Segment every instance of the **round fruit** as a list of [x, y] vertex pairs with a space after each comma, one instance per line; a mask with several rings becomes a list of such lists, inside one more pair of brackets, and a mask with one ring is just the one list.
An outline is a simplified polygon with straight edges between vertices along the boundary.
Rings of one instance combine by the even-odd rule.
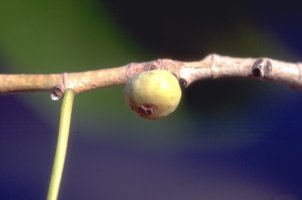
[[167, 70], [153, 70], [149, 71], [145, 71], [140, 73], [127, 81], [124, 92], [126, 101], [130, 108], [137, 113], [142, 117], [149, 119], [158, 119], [168, 115], [174, 111], [178, 105], [180, 101], [181, 95], [181, 89], [178, 81], [176, 77]]

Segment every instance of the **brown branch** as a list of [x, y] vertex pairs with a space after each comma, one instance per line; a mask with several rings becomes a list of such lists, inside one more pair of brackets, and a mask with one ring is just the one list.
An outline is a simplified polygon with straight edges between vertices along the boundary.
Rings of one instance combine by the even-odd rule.
[[42, 74], [4, 74], [0, 75], [0, 93], [6, 93], [32, 91], [51, 91], [55, 97], [60, 98], [66, 89], [72, 89], [77, 93], [87, 91], [96, 88], [124, 84], [128, 79], [136, 74], [146, 70], [161, 69], [169, 70], [178, 78], [183, 85], [188, 86], [194, 81], [206, 79], [216, 79], [226, 77], [252, 77], [260, 79], [285, 83], [292, 87], [298, 88], [302, 88], [302, 81], [301, 77], [302, 63], [293, 63], [280, 61], [267, 58], [238, 58], [211, 54], [201, 60], [194, 62], [184, 62], [167, 59], [159, 59], [154, 61], [139, 63], [131, 63], [121, 67], [74, 73], [50, 74], [40, 75]]

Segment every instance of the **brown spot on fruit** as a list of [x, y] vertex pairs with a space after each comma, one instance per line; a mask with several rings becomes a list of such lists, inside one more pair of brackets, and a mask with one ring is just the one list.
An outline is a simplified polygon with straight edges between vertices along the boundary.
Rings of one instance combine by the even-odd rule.
[[151, 115], [154, 113], [154, 106], [152, 105], [140, 105], [138, 108], [138, 112], [139, 114], [144, 116]]

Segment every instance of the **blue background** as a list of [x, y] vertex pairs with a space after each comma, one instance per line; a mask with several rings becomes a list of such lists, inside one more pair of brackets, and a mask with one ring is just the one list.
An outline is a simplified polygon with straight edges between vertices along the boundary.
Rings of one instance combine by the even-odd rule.
[[[96, 90], [76, 96], [73, 113], [70, 142], [60, 195], [60, 199], [243, 199], [292, 199], [301, 199], [302, 177], [301, 91], [291, 89], [287, 86], [275, 83], [252, 80], [233, 79], [229, 80], [207, 80], [198, 82], [185, 89], [180, 107], [168, 118], [157, 121], [148, 121], [141, 119], [130, 112], [123, 100], [123, 86]], [[164, 57], [185, 61], [198, 60], [211, 53], [242, 57], [270, 57], [281, 60], [297, 62], [302, 60], [302, 31], [300, 23], [302, 15], [297, 4], [271, 4], [260, 1], [237, 3], [229, 1], [224, 3], [212, 2], [208, 3], [151, 1], [30, 1], [26, 2], [2, 0], [0, 8], [0, 64], [2, 73], [58, 73], [66, 71], [80, 71], [117, 66]], [[56, 142], [60, 108], [60, 102], [51, 101], [48, 92], [6, 95], [0, 96], [0, 193], [1, 199], [42, 199], [46, 196]]]

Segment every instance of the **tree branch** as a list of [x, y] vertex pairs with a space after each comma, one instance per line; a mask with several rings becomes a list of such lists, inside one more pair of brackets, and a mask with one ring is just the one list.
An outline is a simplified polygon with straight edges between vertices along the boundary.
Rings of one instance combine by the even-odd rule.
[[60, 98], [66, 89], [71, 89], [76, 93], [82, 92], [97, 88], [123, 84], [131, 77], [143, 71], [157, 69], [163, 69], [168, 70], [176, 76], [185, 87], [196, 81], [206, 79], [215, 79], [227, 77], [253, 77], [258, 79], [267, 80], [284, 83], [296, 88], [302, 88], [302, 81], [301, 77], [302, 63], [293, 63], [280, 61], [268, 58], [240, 58], [217, 55], [218, 54], [211, 54], [201, 60], [194, 62], [184, 62], [167, 59], [160, 59], [148, 62], [138, 63], [131, 63], [124, 66], [113, 68], [82, 72], [73, 73], [51, 74], [14, 74], [4, 74], [0, 75], [0, 93], [7, 93], [31, 91], [51, 91], [55, 98]]

